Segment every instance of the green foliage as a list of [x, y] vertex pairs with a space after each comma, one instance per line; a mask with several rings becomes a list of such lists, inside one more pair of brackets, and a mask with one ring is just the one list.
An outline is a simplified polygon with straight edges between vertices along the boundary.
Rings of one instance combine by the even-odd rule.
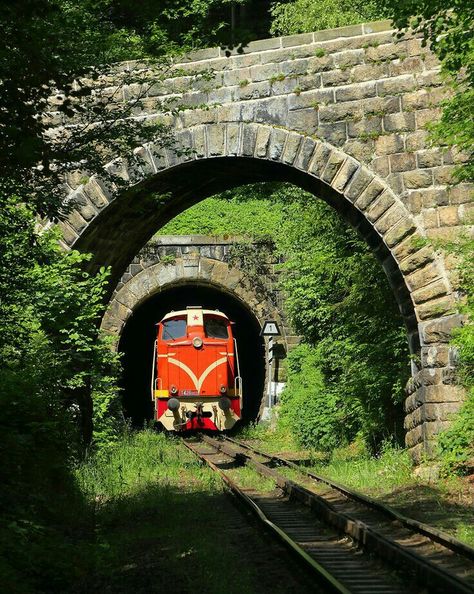
[[[286, 306], [295, 330], [307, 344], [297, 349], [290, 359], [290, 382], [283, 399], [283, 418], [287, 417], [294, 430], [306, 444], [310, 445], [310, 425], [314, 427], [312, 447], [330, 449], [337, 444], [352, 441], [359, 433], [375, 451], [382, 440], [392, 434], [401, 439], [401, 406], [404, 384], [408, 375], [408, 356], [406, 335], [392, 291], [377, 262], [364, 242], [329, 207], [302, 193], [299, 199], [286, 206], [287, 215], [283, 234], [279, 237], [278, 246], [285, 258], [283, 268], [283, 285], [286, 295]], [[304, 407], [303, 385], [311, 388], [311, 401], [307, 429], [290, 410]]]
[[239, 485], [239, 487], [245, 490], [257, 490], [261, 492], [270, 492], [274, 491], [276, 484], [274, 480], [261, 474], [256, 470], [249, 466], [243, 466], [227, 471], [228, 476]]
[[280, 425], [288, 427], [301, 445], [307, 448], [312, 448], [324, 451], [330, 451], [339, 445], [344, 439], [347, 434], [343, 421], [344, 411], [340, 410], [340, 403], [335, 394], [330, 394], [325, 388], [324, 378], [321, 369], [320, 353], [308, 345], [301, 345], [293, 350], [289, 356], [288, 369], [288, 382], [281, 398]]
[[[92, 276], [86, 272], [89, 257], [76, 252], [62, 253], [55, 232], [37, 233], [38, 215], [62, 219], [73, 204], [62, 204], [64, 177], [72, 175], [71, 183], [84, 183], [94, 172], [103, 172], [102, 165], [113, 157], [130, 155], [132, 147], [153, 137], [160, 146], [173, 146], [167, 127], [147, 124], [134, 117], [149, 87], [169, 76], [170, 59], [153, 57], [208, 42], [220, 26], [220, 17], [209, 12], [217, 6], [230, 7], [228, 0], [145, 2], [138, 10], [136, 3], [112, 0], [7, 0], [0, 9], [0, 165], [2, 172], [0, 191], [0, 413], [2, 421], [0, 463], [3, 490], [0, 496], [0, 536], [2, 587], [11, 592], [64, 592], [84, 569], [79, 548], [72, 551], [77, 534], [88, 530], [88, 513], [70, 475], [71, 466], [84, 452], [84, 446], [107, 446], [115, 439], [120, 428], [116, 382], [118, 360], [98, 331], [108, 273], [101, 269]], [[141, 58], [151, 61], [147, 75], [115, 67], [114, 62]], [[59, 129], [53, 139], [47, 131], [52, 119], [41, 114], [53, 111], [53, 126], [70, 117], [78, 126]], [[127, 102], [122, 101], [122, 88], [133, 83], [141, 91]], [[108, 93], [111, 72], [117, 84], [117, 93]], [[120, 189], [125, 184], [113, 173], [110, 178]], [[164, 111], [175, 113], [179, 106], [166, 104]]]
[[252, 424], [240, 426], [238, 432], [239, 439], [250, 441], [258, 444], [257, 447], [265, 446], [262, 448], [267, 452], [274, 452], [295, 451], [299, 449], [299, 445], [288, 426], [284, 427], [282, 423], [276, 424], [271, 424], [267, 422], [261, 422]]
[[461, 157], [460, 162], [455, 170], [455, 178], [459, 181], [469, 181], [474, 179], [474, 119], [472, 115], [474, 111], [474, 90], [471, 85], [470, 89], [463, 90], [463, 85], [455, 85], [456, 93], [452, 99], [442, 102], [443, 109], [440, 121], [433, 124], [430, 128], [432, 140], [438, 144], [453, 147], [457, 157]]
[[[64, 253], [57, 242], [57, 234], [50, 232], [40, 235], [35, 231], [36, 219], [32, 208], [13, 198], [0, 201], [0, 317], [0, 402], [1, 432], [0, 461], [2, 488], [0, 496], [0, 546], [2, 561], [3, 586], [10, 592], [64, 592], [70, 579], [79, 579], [80, 572], [87, 571], [87, 551], [77, 550], [73, 535], [88, 530], [89, 516], [69, 470], [70, 462], [82, 454], [82, 436], [89, 430], [90, 392], [94, 392], [98, 401], [102, 401], [114, 388], [117, 361], [105, 342], [96, 335], [101, 312], [106, 271], [101, 271], [93, 277], [85, 273], [82, 266], [87, 257], [76, 252]], [[111, 436], [110, 417], [105, 424], [97, 423], [98, 436]]]
[[287, 35], [333, 28], [375, 20], [384, 16], [381, 8], [372, 0], [364, 2], [359, 0], [354, 1], [344, 0], [293, 0], [289, 2], [276, 2], [271, 9], [273, 20], [270, 31], [275, 35]]
[[454, 334], [453, 345], [459, 349], [460, 367], [459, 373], [461, 381], [467, 392], [467, 400], [456, 417], [451, 427], [440, 435], [439, 442], [444, 471], [448, 473], [454, 471], [460, 474], [471, 472], [474, 467], [474, 256], [474, 240], [465, 238], [448, 247], [457, 255], [459, 264], [460, 285], [465, 297], [464, 313], [466, 317], [466, 324]]
[[449, 429], [441, 434], [438, 441], [441, 453], [444, 474], [448, 474], [454, 471], [459, 474], [466, 474], [472, 472], [474, 465], [474, 389], [471, 388], [467, 396], [467, 400], [460, 411], [456, 416], [452, 425]]
[[243, 186], [202, 201], [181, 213], [160, 229], [159, 235], [188, 234], [220, 235], [226, 237], [238, 236], [253, 237], [262, 237], [275, 236], [282, 223], [282, 214], [281, 210], [272, 198], [272, 189], [276, 188], [277, 184], [255, 184], [251, 186]]

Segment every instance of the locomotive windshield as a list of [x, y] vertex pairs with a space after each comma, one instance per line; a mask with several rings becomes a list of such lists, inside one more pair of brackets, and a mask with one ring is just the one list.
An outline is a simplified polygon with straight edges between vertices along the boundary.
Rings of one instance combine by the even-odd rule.
[[187, 327], [187, 323], [185, 318], [173, 318], [175, 319], [170, 319], [163, 322], [163, 326], [162, 337], [163, 340], [172, 340], [184, 337], [186, 336]]
[[204, 328], [206, 337], [211, 338], [216, 338], [227, 339], [228, 335], [227, 324], [225, 320], [220, 319], [206, 316], [204, 322]]

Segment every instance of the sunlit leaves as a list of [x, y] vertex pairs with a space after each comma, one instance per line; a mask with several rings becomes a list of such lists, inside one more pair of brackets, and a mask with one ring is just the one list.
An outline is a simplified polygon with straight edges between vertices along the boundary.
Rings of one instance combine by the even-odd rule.
[[333, 0], [294, 0], [290, 2], [276, 2], [272, 8], [272, 33], [280, 35], [287, 35], [339, 27], [374, 20], [383, 16], [383, 11], [374, 0], [365, 1]]

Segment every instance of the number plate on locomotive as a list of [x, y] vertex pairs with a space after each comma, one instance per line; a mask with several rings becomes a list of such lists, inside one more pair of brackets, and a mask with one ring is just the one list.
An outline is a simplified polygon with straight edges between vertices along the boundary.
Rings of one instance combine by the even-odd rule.
[[181, 393], [182, 396], [196, 396], [198, 395], [198, 391], [196, 390], [182, 390]]

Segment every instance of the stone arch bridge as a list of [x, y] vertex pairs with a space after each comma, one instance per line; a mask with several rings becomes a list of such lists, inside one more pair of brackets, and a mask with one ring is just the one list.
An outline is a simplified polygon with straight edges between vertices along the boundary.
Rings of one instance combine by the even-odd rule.
[[[169, 79], [153, 85], [135, 115], [153, 121], [162, 120], [161, 107], [163, 100], [178, 100], [189, 107], [171, 120], [179, 147], [191, 149], [180, 154], [170, 150], [159, 150], [153, 142], [135, 149], [140, 165], [117, 159], [104, 168], [121, 176], [129, 185], [121, 191], [97, 175], [81, 185], [81, 175], [69, 177], [65, 197], [76, 206], [61, 226], [65, 246], [93, 252], [92, 266], [111, 265], [115, 284], [139, 250], [165, 222], [201, 199], [226, 189], [257, 181], [281, 180], [296, 184], [328, 202], [364, 236], [378, 257], [390, 281], [405, 322], [414, 362], [406, 403], [406, 441], [416, 457], [431, 450], [435, 434], [449, 423], [450, 414], [457, 410], [464, 396], [453, 380], [455, 359], [448, 344], [453, 329], [462, 323], [449, 261], [426, 240], [449, 237], [466, 228], [471, 205], [467, 186], [450, 186], [454, 166], [463, 156], [453, 151], [446, 151], [428, 144], [426, 125], [440, 116], [440, 102], [449, 94], [442, 81], [437, 60], [417, 37], [395, 38], [388, 22], [378, 22], [307, 34], [256, 41], [237, 53], [214, 48], [196, 52], [177, 64]], [[122, 90], [124, 102], [132, 99], [140, 90], [136, 84]], [[66, 124], [53, 111], [50, 115], [52, 126]], [[192, 75], [205, 69], [210, 75], [201, 80]], [[144, 65], [129, 63], [125, 67], [138, 70]], [[157, 203], [152, 193], [168, 197]]]

